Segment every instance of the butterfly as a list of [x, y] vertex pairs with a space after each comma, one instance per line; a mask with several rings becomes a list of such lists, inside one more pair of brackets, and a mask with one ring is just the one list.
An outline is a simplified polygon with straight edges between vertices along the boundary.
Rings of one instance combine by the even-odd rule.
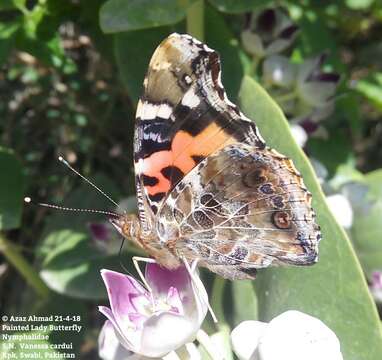
[[191, 36], [174, 33], [165, 39], [154, 52], [144, 82], [144, 90], [137, 107], [134, 143], [134, 158], [138, 215], [126, 214], [110, 219], [118, 231], [141, 247], [160, 264], [170, 269], [178, 267], [184, 259], [188, 261], [198, 260], [198, 264], [228, 279], [255, 279], [257, 269], [279, 264], [310, 265], [318, 261], [318, 244], [321, 238], [320, 229], [315, 220], [315, 214], [311, 206], [311, 195], [304, 185], [302, 178], [289, 158], [266, 146], [254, 122], [250, 120], [228, 99], [221, 81], [221, 69], [219, 54]]

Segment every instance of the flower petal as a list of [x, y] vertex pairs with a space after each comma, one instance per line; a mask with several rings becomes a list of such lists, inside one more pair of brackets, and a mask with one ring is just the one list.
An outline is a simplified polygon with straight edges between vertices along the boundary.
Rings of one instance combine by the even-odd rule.
[[183, 315], [184, 314], [183, 307], [178, 290], [174, 287], [170, 287], [170, 288], [167, 295], [166, 303], [170, 306], [171, 306], [171, 311], [173, 311], [181, 315]]
[[295, 81], [296, 73], [296, 68], [295, 64], [291, 64], [288, 58], [284, 56], [274, 55], [269, 57], [264, 61], [263, 66], [263, 72], [264, 82], [268, 84], [275, 85], [282, 87], [291, 87]]
[[301, 100], [312, 106], [321, 107], [326, 105], [333, 97], [335, 93], [337, 87], [337, 83], [327, 82], [321, 82], [315, 81], [313, 82], [306, 82], [299, 84], [298, 89], [299, 96]]
[[99, 335], [98, 342], [98, 349], [99, 357], [104, 360], [125, 360], [134, 354], [130, 351], [123, 347], [117, 337], [113, 326], [110, 320], [106, 320], [103, 326]]
[[[140, 330], [144, 321], [143, 316], [148, 316], [151, 305], [151, 301], [146, 290], [138, 281], [131, 277], [120, 273], [108, 270], [102, 270], [101, 274], [106, 286], [111, 307], [112, 319], [109, 313], [104, 313], [110, 320], [114, 320], [117, 325], [116, 329], [122, 338], [131, 344], [130, 345], [129, 349], [133, 350], [137, 347], [139, 347], [140, 337]], [[132, 314], [140, 314], [141, 316], [136, 317], [132, 316]]]
[[150, 299], [147, 290], [136, 280], [132, 277], [124, 274], [105, 269], [101, 271], [101, 275], [104, 281], [107, 290], [112, 311], [115, 317], [123, 321], [128, 321], [128, 315], [131, 313], [141, 312], [140, 310], [145, 307], [150, 305]]
[[92, 223], [89, 223], [88, 226], [90, 232], [93, 239], [100, 241], [105, 241], [105, 242], [109, 240], [111, 236], [111, 231], [110, 224], [105, 222], [99, 223], [94, 223], [96, 222]]
[[166, 298], [171, 287], [176, 288], [178, 292], [181, 297], [191, 290], [191, 278], [184, 266], [180, 266], [180, 267], [174, 270], [169, 270], [155, 263], [147, 263], [145, 271], [145, 278], [148, 284], [151, 288], [153, 292], [154, 297], [159, 296], [165, 299]]
[[127, 350], [131, 351], [135, 351], [137, 344], [133, 344], [130, 340], [132, 340], [125, 337], [125, 333], [124, 333], [115, 319], [113, 314], [111, 310], [108, 308], [103, 306], [99, 306], [98, 308], [101, 313], [106, 316], [114, 328], [115, 334], [119, 340], [122, 346], [123, 345]]
[[265, 55], [264, 53], [264, 49], [261, 38], [256, 34], [248, 30], [244, 30], [241, 35], [241, 39], [244, 49], [250, 54], [261, 58]]
[[182, 316], [168, 312], [162, 312], [164, 313], [152, 315], [145, 323], [142, 334], [141, 347], [137, 352], [143, 355], [161, 357], [189, 342], [193, 341], [200, 326], [196, 321], [194, 322]]
[[304, 147], [308, 138], [308, 136], [304, 128], [301, 126], [297, 124], [292, 124], [290, 127], [291, 132], [293, 137], [296, 142], [300, 147]]
[[252, 359], [258, 345], [260, 339], [266, 328], [268, 324], [263, 322], [257, 321], [242, 321], [231, 333], [231, 338], [232, 346], [233, 350], [240, 360], [247, 360]]
[[352, 225], [353, 221], [353, 211], [350, 203], [348, 199], [344, 195], [340, 194], [335, 194], [327, 197], [326, 199], [329, 207], [336, 219], [338, 223], [344, 227], [345, 229], [349, 229]]
[[299, 83], [303, 83], [307, 81], [310, 81], [314, 74], [317, 74], [320, 70], [320, 68], [324, 61], [326, 57], [326, 54], [321, 54], [321, 55], [311, 58], [303, 60], [305, 61], [301, 64], [299, 64], [298, 71], [298, 77], [297, 79]]
[[273, 319], [266, 328], [259, 342], [257, 352], [259, 356], [259, 360], [272, 360], [276, 359], [291, 360], [320, 360], [324, 359], [339, 360], [343, 359], [340, 349], [340, 344], [337, 337], [334, 332], [327, 327], [323, 322], [318, 319], [298, 311], [288, 311]]

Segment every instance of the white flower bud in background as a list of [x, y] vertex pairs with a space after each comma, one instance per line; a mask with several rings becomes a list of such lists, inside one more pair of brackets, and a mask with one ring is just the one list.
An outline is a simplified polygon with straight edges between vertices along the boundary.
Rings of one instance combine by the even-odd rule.
[[303, 127], [297, 124], [292, 124], [290, 127], [291, 132], [293, 137], [296, 142], [301, 148], [305, 146], [307, 139], [308, 141], [308, 136], [306, 132]]
[[240, 360], [343, 360], [338, 339], [334, 332], [330, 329], [320, 320], [316, 318], [298, 311], [288, 311], [276, 317], [268, 324], [255, 321], [246, 321], [240, 324], [232, 331], [231, 336], [234, 351]]
[[268, 323], [257, 321], [249, 320], [241, 322], [232, 332], [231, 335], [232, 348], [239, 360], [243, 360], [254, 359], [254, 353], [258, 345], [259, 340], [264, 333], [266, 328], [268, 327]]
[[289, 59], [287, 57], [279, 55], [272, 55], [264, 60], [263, 67], [263, 81], [265, 85], [275, 85], [281, 87], [291, 87], [295, 84], [296, 73], [297, 69], [295, 64], [290, 63]]
[[348, 229], [352, 226], [353, 220], [353, 212], [351, 204], [345, 196], [341, 194], [337, 194], [333, 195], [327, 196], [326, 200], [329, 207], [336, 219], [338, 223], [346, 229]]

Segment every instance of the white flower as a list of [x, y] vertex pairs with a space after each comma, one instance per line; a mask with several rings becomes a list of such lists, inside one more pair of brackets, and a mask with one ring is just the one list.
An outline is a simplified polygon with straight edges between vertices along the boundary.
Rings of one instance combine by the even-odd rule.
[[326, 200], [329, 207], [336, 219], [338, 223], [346, 229], [348, 229], [352, 226], [353, 220], [353, 212], [351, 204], [348, 199], [344, 195], [340, 194], [333, 195], [327, 196]]
[[297, 89], [300, 99], [310, 106], [319, 108], [329, 106], [335, 93], [338, 83], [340, 79], [340, 75], [336, 73], [322, 72], [321, 68], [326, 56], [322, 54], [313, 58], [307, 59], [298, 67], [297, 80]]
[[300, 147], [304, 147], [308, 138], [308, 136], [306, 132], [303, 127], [297, 124], [292, 124], [290, 127], [291, 132], [293, 137], [296, 142]]
[[274, 85], [282, 87], [292, 87], [294, 84], [296, 76], [297, 66], [289, 61], [287, 57], [279, 55], [272, 55], [264, 60], [263, 67], [263, 78], [265, 85]]
[[[101, 330], [98, 340], [98, 350], [99, 357], [103, 360], [142, 360], [147, 358], [133, 353], [122, 346], [115, 333], [114, 328], [111, 322], [108, 319], [104, 324]], [[153, 360], [153, 358], [150, 359]]]
[[243, 321], [232, 331], [231, 336], [232, 346], [233, 350], [240, 360], [255, 359], [254, 354], [255, 351], [258, 346], [259, 341], [265, 330], [268, 326], [268, 324], [264, 322], [250, 320], [248, 321]]
[[158, 265], [149, 263], [146, 267], [145, 279], [152, 292], [143, 287], [137, 280], [130, 276], [104, 269], [101, 273], [107, 289], [111, 308], [100, 306], [99, 309], [110, 321], [119, 340], [126, 349], [134, 353], [150, 357], [162, 357], [194, 339], [206, 315], [208, 308], [208, 301], [207, 294], [200, 280], [196, 275], [193, 281], [186, 268], [182, 266], [175, 270], [168, 270]]
[[238, 325], [232, 332], [231, 337], [234, 351], [240, 360], [335, 360], [343, 360], [338, 339], [334, 332], [327, 327], [323, 322], [318, 319], [298, 311], [287, 311], [275, 318], [268, 324], [257, 321], [246, 321]]
[[297, 35], [298, 27], [291, 22], [287, 14], [280, 9], [266, 9], [257, 13], [253, 13], [249, 19], [245, 30], [242, 32], [241, 37], [244, 49], [251, 54], [260, 58], [281, 52], [291, 45]]

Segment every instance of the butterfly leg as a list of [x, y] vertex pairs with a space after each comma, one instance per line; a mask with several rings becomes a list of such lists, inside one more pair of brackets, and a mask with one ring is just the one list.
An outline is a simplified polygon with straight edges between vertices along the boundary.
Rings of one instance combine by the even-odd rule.
[[[206, 293], [203, 285], [198, 277], [195, 277], [195, 273], [198, 261], [198, 259], [194, 260], [191, 265], [190, 265], [185, 257], [182, 257], [182, 260], [195, 286], [198, 290], [199, 294], [202, 295], [201, 297], [206, 303], [207, 306], [213, 320], [217, 324], [218, 320], [209, 302], [207, 293]], [[205, 292], [205, 296], [202, 296], [204, 295]]]
[[134, 266], [140, 278], [145, 286], [152, 296], [152, 290], [148, 283], [147, 282], [139, 265], [139, 262], [150, 263], [156, 263], [156, 261], [154, 259], [136, 256], [133, 256], [132, 259]]

